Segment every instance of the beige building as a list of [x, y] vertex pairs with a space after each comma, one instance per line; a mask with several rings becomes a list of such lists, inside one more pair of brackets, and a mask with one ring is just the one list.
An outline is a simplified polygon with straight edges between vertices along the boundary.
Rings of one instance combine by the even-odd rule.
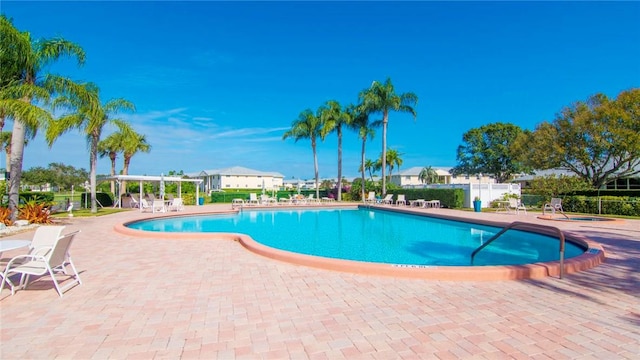
[[[481, 176], [475, 175], [461, 175], [455, 176], [450, 173], [451, 168], [433, 168], [436, 172], [438, 176], [437, 184], [466, 184], [483, 182], [481, 183], [495, 183], [493, 177], [482, 175]], [[401, 170], [399, 173], [391, 175], [391, 182], [399, 186], [406, 187], [420, 187], [426, 185], [420, 180], [419, 175], [424, 168], [425, 167], [413, 167], [405, 170]]]
[[214, 191], [221, 191], [235, 189], [257, 189], [276, 190], [282, 187], [284, 176], [276, 172], [266, 172], [238, 166], [228, 168], [207, 170], [196, 173], [190, 173], [185, 175], [190, 178], [199, 178], [204, 180], [202, 184], [202, 190], [207, 193]]

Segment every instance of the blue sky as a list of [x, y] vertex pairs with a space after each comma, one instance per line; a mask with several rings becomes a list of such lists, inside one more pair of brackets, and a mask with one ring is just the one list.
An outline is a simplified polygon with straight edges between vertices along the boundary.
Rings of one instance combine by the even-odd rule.
[[[145, 2], [40, 2], [2, 0], [1, 12], [14, 20], [14, 26], [36, 38], [63, 37], [82, 46], [87, 54], [86, 65], [78, 69], [71, 60], [57, 63], [46, 70], [99, 85], [103, 99], [124, 98], [136, 104], [137, 112], [120, 114], [152, 145], [151, 153], [135, 155], [129, 173], [155, 175], [173, 170], [189, 172], [237, 166], [282, 173], [287, 178], [313, 178], [313, 159], [309, 141], [282, 140], [282, 136], [303, 109], [316, 109], [329, 99], [345, 104], [357, 102], [357, 94], [376, 80], [392, 79], [397, 92], [414, 92], [419, 98], [416, 122], [407, 114], [391, 113], [387, 143], [402, 154], [404, 169], [415, 166], [447, 167], [456, 165], [456, 150], [465, 131], [490, 123], [509, 122], [530, 130], [543, 121], [551, 121], [561, 108], [600, 92], [612, 97], [624, 90], [640, 86], [640, 3], [636, 2]], [[85, 137], [72, 131], [47, 148], [40, 133], [25, 149], [24, 169], [59, 162], [88, 169], [89, 161]], [[318, 146], [320, 177], [334, 177], [337, 173], [337, 142], [334, 135]], [[346, 132], [343, 147], [344, 175], [357, 177], [361, 144], [354, 133]], [[367, 147], [367, 158], [375, 159], [381, 152], [381, 128]], [[98, 174], [107, 174], [110, 168], [109, 159], [99, 159]], [[123, 168], [119, 157], [117, 169]]]

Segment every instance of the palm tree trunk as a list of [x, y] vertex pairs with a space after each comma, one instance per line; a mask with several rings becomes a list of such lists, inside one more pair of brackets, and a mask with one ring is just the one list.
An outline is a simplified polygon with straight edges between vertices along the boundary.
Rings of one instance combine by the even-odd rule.
[[[123, 169], [122, 174], [124, 175], [128, 175], [128, 168], [129, 170], [131, 156], [127, 156], [125, 153], [124, 158]], [[121, 193], [125, 191], [127, 183], [126, 181], [122, 181], [121, 183], [120, 192]]]
[[20, 183], [22, 170], [24, 147], [26, 132], [24, 124], [16, 118], [13, 125], [11, 144], [10, 161], [9, 166], [11, 170], [9, 182], [9, 208], [11, 212], [10, 218], [12, 222], [17, 220], [18, 216], [19, 199]]
[[[116, 160], [116, 154], [112, 152], [109, 155], [111, 162], [111, 175], [112, 177], [115, 176]], [[114, 182], [112, 179], [110, 188], [112, 193], [115, 195], [115, 180]], [[121, 196], [121, 192], [119, 192], [120, 197]]]
[[363, 136], [362, 146], [361, 157], [361, 177], [362, 181], [361, 188], [361, 198], [363, 202], [365, 199], [365, 182], [366, 184], [365, 175], [365, 154], [366, 134], [364, 138]]
[[312, 145], [314, 160], [315, 181], [316, 195], [316, 199], [319, 199], [319, 175], [318, 164], [316, 146], [316, 140], [312, 138]]
[[96, 178], [98, 150], [98, 146], [99, 137], [95, 136], [92, 136], [90, 154], [90, 181], [91, 203], [91, 213], [97, 213], [97, 208], [96, 185]]
[[383, 126], [382, 143], [383, 141], [382, 158], [381, 160], [382, 164], [381, 173], [382, 181], [382, 197], [384, 198], [386, 195], [386, 183], [385, 172], [386, 164], [387, 132], [388, 116], [388, 112], [385, 110], [383, 113]]
[[337, 184], [338, 188], [337, 193], [337, 201], [341, 201], [342, 185], [342, 128], [340, 125], [337, 127], [338, 145], [338, 179]]

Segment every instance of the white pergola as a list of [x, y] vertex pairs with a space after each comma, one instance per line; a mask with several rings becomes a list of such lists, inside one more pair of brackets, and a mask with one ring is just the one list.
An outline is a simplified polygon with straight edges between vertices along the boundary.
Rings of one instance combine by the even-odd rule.
[[[203, 179], [193, 179], [174, 176], [166, 176], [162, 175], [158, 176], [142, 175], [116, 175], [114, 176], [100, 178], [99, 181], [116, 181], [117, 184], [116, 189], [117, 198], [115, 206], [121, 207], [121, 194], [119, 194], [120, 184], [123, 181], [135, 181], [139, 182], [139, 195], [141, 199], [143, 196], [143, 182], [178, 182], [178, 196], [181, 197], [181, 183], [184, 182], [203, 183]], [[196, 205], [199, 205], [198, 199], [199, 197], [199, 186], [196, 186]]]

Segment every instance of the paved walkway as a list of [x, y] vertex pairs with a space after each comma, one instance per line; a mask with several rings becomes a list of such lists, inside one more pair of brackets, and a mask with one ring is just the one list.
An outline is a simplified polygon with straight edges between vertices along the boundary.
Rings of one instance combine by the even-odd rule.
[[[132, 238], [113, 232], [114, 224], [142, 216], [134, 211], [94, 218], [73, 218], [67, 230], [82, 229], [71, 249], [84, 284], [71, 289], [60, 299], [50, 281], [39, 281], [13, 296], [5, 289], [0, 296], [0, 359], [289, 359], [522, 359], [637, 359], [640, 352], [640, 221], [626, 221], [621, 224], [600, 224], [552, 223], [564, 229], [586, 234], [604, 246], [608, 258], [604, 264], [585, 272], [568, 275], [565, 279], [549, 278], [540, 280], [483, 282], [450, 282], [366, 276], [308, 268], [267, 259], [249, 252], [235, 242], [215, 240], [169, 240]], [[539, 221], [534, 216], [468, 212], [464, 215], [489, 219]], [[33, 231], [9, 237], [30, 239]], [[211, 210], [230, 209], [230, 205], [204, 207]], [[435, 209], [430, 211], [464, 213], [455, 210]]]

